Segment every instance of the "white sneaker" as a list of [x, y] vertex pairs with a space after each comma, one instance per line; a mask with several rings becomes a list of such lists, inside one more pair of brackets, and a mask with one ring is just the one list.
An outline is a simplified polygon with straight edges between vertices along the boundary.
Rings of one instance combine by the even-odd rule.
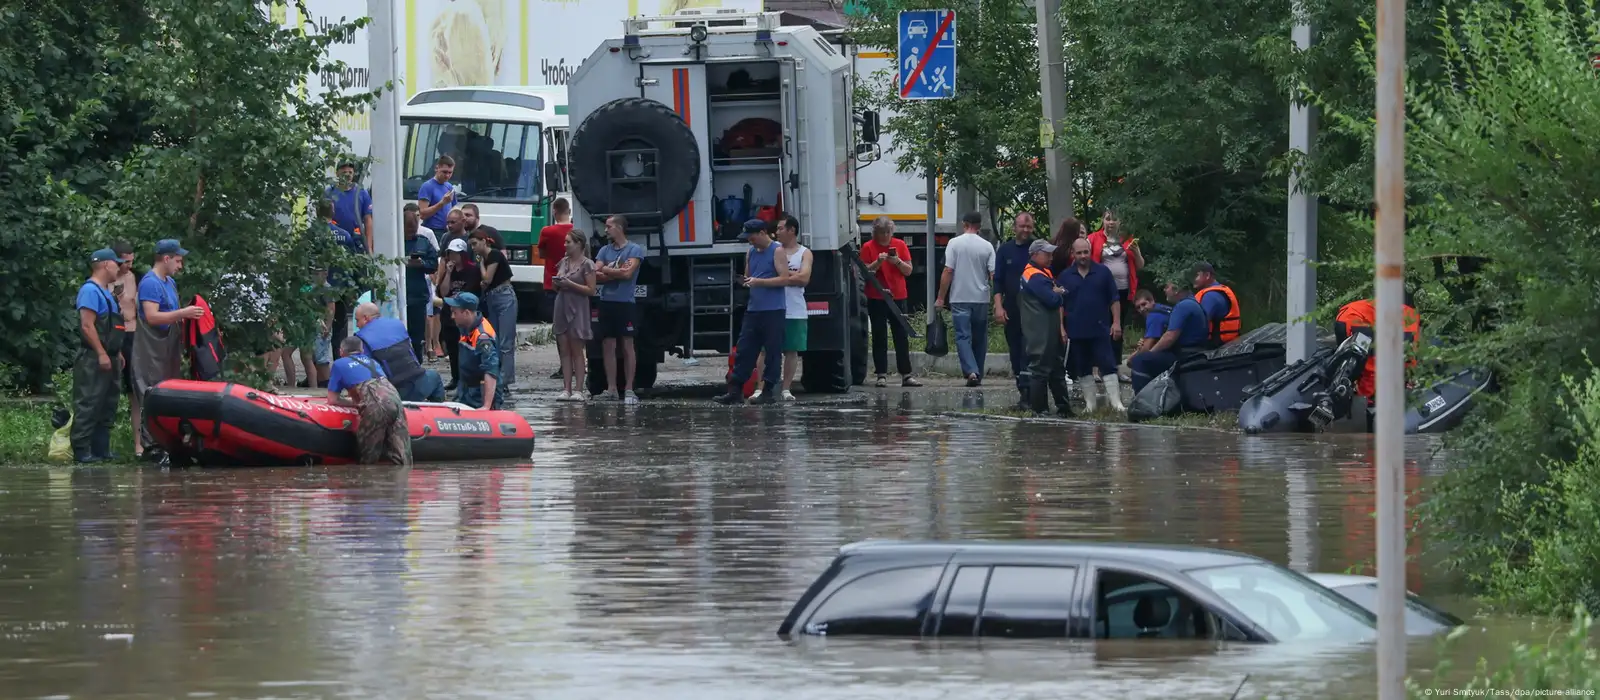
[[781, 397], [783, 401], [790, 402], [797, 400], [795, 396], [790, 392], [792, 391], [785, 389], [787, 390], [783, 390]]
[[555, 400], [558, 402], [570, 402], [573, 398], [573, 393], [567, 390], [564, 390], [558, 394]]
[[753, 401], [757, 399], [761, 396], [763, 392], [763, 388], [757, 388], [746, 400]]
[[635, 393], [636, 392], [630, 390], [626, 392], [624, 401], [625, 405], [640, 405], [640, 400]]

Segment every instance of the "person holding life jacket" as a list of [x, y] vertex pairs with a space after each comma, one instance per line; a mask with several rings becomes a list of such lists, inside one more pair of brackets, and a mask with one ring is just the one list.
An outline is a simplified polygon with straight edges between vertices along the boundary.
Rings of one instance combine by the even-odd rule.
[[70, 435], [73, 458], [80, 463], [90, 463], [116, 459], [110, 450], [110, 430], [118, 409], [118, 383], [122, 350], [126, 328], [119, 302], [110, 290], [120, 271], [120, 256], [107, 247], [91, 254], [91, 275], [80, 288], [76, 300], [80, 330], [80, 347], [73, 369], [73, 419]]
[[1230, 288], [1219, 283], [1216, 279], [1213, 265], [1205, 262], [1195, 264], [1193, 285], [1195, 290], [1194, 299], [1199, 302], [1205, 312], [1205, 317], [1210, 326], [1209, 341], [1214, 345], [1219, 346], [1230, 342], [1239, 336], [1242, 328], [1239, 301]]
[[[1338, 310], [1334, 324], [1336, 337], [1340, 343], [1356, 333], [1363, 333], [1375, 341], [1378, 335], [1375, 330], [1377, 315], [1374, 299], [1362, 299], [1348, 303]], [[1407, 291], [1402, 311], [1404, 339], [1415, 348], [1420, 345], [1420, 316], [1413, 306], [1411, 293]], [[1376, 353], [1367, 357], [1362, 373], [1356, 383], [1355, 389], [1357, 394], [1371, 400], [1375, 394], [1376, 370]], [[1410, 357], [1405, 365], [1409, 368], [1416, 365], [1416, 357]]]
[[1049, 268], [1057, 247], [1043, 240], [1033, 240], [1029, 245], [1029, 264], [1022, 270], [1020, 287], [1016, 297], [1029, 358], [1029, 383], [1025, 396], [1030, 409], [1037, 414], [1045, 413], [1048, 406], [1047, 400], [1053, 395], [1058, 414], [1064, 417], [1072, 415], [1066, 382], [1066, 370], [1063, 356], [1066, 339], [1062, 313], [1065, 291], [1056, 281]]
[[340, 348], [342, 357], [331, 365], [327, 404], [357, 407], [359, 418], [356, 428], [359, 464], [387, 463], [404, 466], [412, 465], [412, 452], [406, 411], [396, 388], [388, 381], [382, 368], [374, 359], [362, 353], [363, 343], [358, 337], [349, 337], [342, 342]]
[[[177, 239], [162, 239], [155, 244], [153, 265], [138, 283], [137, 292], [139, 329], [134, 335], [135, 349], [133, 353], [135, 390], [143, 399], [153, 387], [163, 381], [180, 377], [186, 336], [184, 323], [205, 317], [206, 310], [196, 305], [180, 306], [179, 294], [174, 277], [182, 271], [188, 252]], [[149, 433], [147, 425], [135, 426], [142, 447], [141, 456], [147, 460], [156, 461], [165, 460], [166, 456]]]
[[369, 302], [358, 305], [354, 314], [357, 330], [355, 337], [361, 341], [364, 354], [378, 363], [383, 369], [385, 375], [398, 392], [403, 401], [425, 401], [438, 402], [444, 399], [443, 381], [435, 371], [423, 368], [414, 352], [415, 346], [405, 324], [396, 319], [382, 317], [378, 305]]
[[503, 407], [506, 392], [501, 377], [500, 351], [497, 342], [496, 330], [490, 322], [482, 316], [480, 299], [476, 294], [461, 292], [444, 300], [451, 309], [452, 320], [461, 331], [459, 368], [460, 372], [456, 401], [474, 408], [488, 408], [497, 410]]

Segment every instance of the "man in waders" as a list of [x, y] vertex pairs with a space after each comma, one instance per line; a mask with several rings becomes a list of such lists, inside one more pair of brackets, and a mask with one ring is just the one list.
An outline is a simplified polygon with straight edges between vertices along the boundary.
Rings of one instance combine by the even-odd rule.
[[80, 324], [81, 344], [73, 369], [73, 420], [69, 436], [74, 457], [78, 463], [90, 463], [116, 459], [110, 451], [110, 432], [118, 407], [118, 381], [125, 326], [118, 302], [110, 289], [120, 270], [119, 256], [110, 248], [95, 251], [91, 257], [91, 275], [80, 288], [76, 301]]
[[1035, 240], [1029, 246], [1030, 261], [1022, 272], [1020, 289], [1017, 298], [1029, 359], [1029, 386], [1027, 394], [1030, 409], [1036, 414], [1046, 414], [1049, 396], [1054, 396], [1058, 416], [1071, 417], [1063, 353], [1066, 338], [1062, 315], [1064, 290], [1056, 283], [1049, 267], [1057, 247], [1042, 240]]
[[443, 300], [451, 309], [452, 320], [461, 332], [459, 365], [460, 373], [456, 401], [474, 408], [499, 409], [503, 407], [505, 390], [500, 380], [500, 354], [494, 327], [480, 314], [480, 301], [477, 295], [465, 291]]
[[[153, 265], [138, 284], [139, 317], [139, 329], [134, 335], [134, 388], [142, 403], [147, 393], [160, 382], [180, 376], [183, 347], [185, 343], [183, 321], [201, 318], [206, 312], [197, 306], [180, 307], [178, 291], [173, 277], [182, 270], [187, 252], [175, 238], [157, 241]], [[137, 425], [143, 457], [151, 459], [166, 458], [159, 449], [152, 450], [154, 442], [145, 425]]]
[[[398, 392], [385, 376], [382, 368], [371, 358], [362, 353], [362, 341], [356, 337], [348, 337], [339, 345], [342, 357], [332, 365], [328, 387], [328, 404], [351, 406], [358, 408], [359, 419], [356, 429], [359, 459], [360, 464], [387, 463], [404, 466], [412, 465], [412, 454], [406, 413]], [[348, 400], [341, 394], [348, 394]]]
[[[362, 343], [364, 353], [379, 364], [404, 401], [444, 401], [443, 381], [436, 371], [422, 367], [414, 352], [415, 346], [408, 334], [407, 326], [397, 319], [381, 317], [379, 306], [369, 301], [358, 306], [354, 314], [358, 330], [354, 336]], [[408, 313], [422, 313], [421, 309], [414, 310], [408, 309]]]

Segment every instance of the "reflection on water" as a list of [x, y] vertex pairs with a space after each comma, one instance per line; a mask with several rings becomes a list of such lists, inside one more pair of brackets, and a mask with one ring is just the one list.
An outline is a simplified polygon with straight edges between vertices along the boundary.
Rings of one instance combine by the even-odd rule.
[[[0, 472], [0, 681], [7, 697], [180, 697], [189, 692], [231, 697], [522, 697], [869, 698], [970, 697], [1228, 697], [1249, 674], [1245, 695], [1370, 697], [1372, 647], [1296, 648], [1139, 641], [1118, 643], [813, 639], [784, 644], [773, 633], [788, 607], [843, 543], [866, 538], [1061, 538], [1189, 543], [1245, 550], [1304, 571], [1340, 571], [1372, 559], [1373, 539], [1370, 444], [1358, 436], [1316, 442], [1110, 426], [1039, 427], [1014, 423], [942, 420], [912, 406], [908, 394], [887, 394], [862, 407], [769, 410], [655, 406], [629, 411], [608, 405], [547, 406], [530, 414], [540, 438], [536, 464], [469, 467], [263, 469], [227, 471], [22, 469]], [[1441, 467], [1419, 442], [1406, 469], [1410, 489]], [[1425, 566], [1414, 562], [1407, 575], [1414, 591], [1442, 591]], [[1433, 642], [1422, 640], [1412, 652], [1411, 667], [1431, 667]], [[931, 397], [955, 406], [979, 393]]]

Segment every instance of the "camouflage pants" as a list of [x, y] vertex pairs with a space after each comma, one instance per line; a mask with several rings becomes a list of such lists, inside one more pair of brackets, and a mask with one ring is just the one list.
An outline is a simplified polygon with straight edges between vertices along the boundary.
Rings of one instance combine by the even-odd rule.
[[412, 454], [405, 410], [398, 392], [386, 378], [379, 378], [359, 384], [358, 408], [360, 420], [356, 430], [360, 464], [388, 463], [407, 466], [412, 464]]

